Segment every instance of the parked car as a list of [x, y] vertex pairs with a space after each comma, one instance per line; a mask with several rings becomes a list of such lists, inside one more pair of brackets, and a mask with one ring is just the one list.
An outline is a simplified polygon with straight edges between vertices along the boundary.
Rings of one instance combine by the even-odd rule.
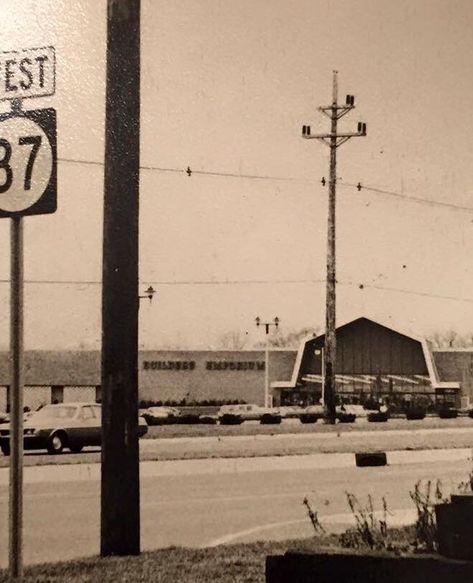
[[232, 416], [239, 417], [243, 423], [243, 421], [256, 420], [260, 420], [262, 415], [268, 412], [268, 409], [255, 404], [241, 404], [237, 405], [225, 405], [219, 408], [218, 417], [220, 423], [224, 415], [226, 419]]
[[299, 419], [302, 414], [303, 414], [305, 410], [303, 407], [297, 406], [281, 406], [280, 408], [279, 406], [279, 411], [283, 419]]
[[[31, 415], [24, 424], [24, 450], [46, 449], [51, 454], [60, 454], [66, 448], [74, 453], [78, 453], [86, 446], [101, 446], [102, 435], [101, 426], [101, 405], [94, 403], [65, 403], [47, 405]], [[0, 448], [4, 455], [10, 455], [10, 426], [7, 424], [0, 427]], [[138, 434], [140, 438], [148, 431], [146, 421], [140, 416], [138, 427]]]
[[217, 424], [218, 420], [217, 416], [216, 415], [206, 414], [200, 414], [198, 418], [198, 422], [201, 424], [212, 425]]
[[181, 416], [180, 412], [177, 408], [164, 406], [152, 406], [147, 409], [142, 413], [142, 417], [146, 420], [147, 424], [151, 426], [154, 425], [161, 425], [166, 424], [177, 423]]

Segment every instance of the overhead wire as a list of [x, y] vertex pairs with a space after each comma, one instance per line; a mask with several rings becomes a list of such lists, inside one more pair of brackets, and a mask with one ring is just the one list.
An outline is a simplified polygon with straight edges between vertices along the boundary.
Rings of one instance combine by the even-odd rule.
[[[321, 181], [315, 179], [286, 176], [279, 176], [251, 174], [208, 170], [195, 170], [188, 166], [186, 168], [168, 167], [162, 167], [151, 165], [141, 165], [139, 170], [161, 172], [166, 173], [187, 174], [190, 178], [194, 175], [209, 176], [263, 181], [303, 182], [309, 184], [316, 184]], [[414, 203], [423, 204], [433, 207], [450, 209], [467, 212], [473, 212], [473, 207], [454, 203], [416, 196], [393, 190], [380, 188], [364, 184], [360, 182], [358, 184], [347, 182], [339, 178], [337, 182], [342, 187], [351, 188], [376, 194], [394, 197]], [[61, 157], [57, 160], [66, 163], [88, 165], [101, 167], [105, 166], [103, 162]]]
[[[325, 283], [326, 279], [282, 279], [228, 280], [152, 280], [142, 279], [139, 285], [168, 286], [215, 286], [238, 285], [312, 285]], [[386, 291], [436, 299], [473, 303], [473, 298], [448, 295], [437, 294], [409, 289], [383, 285], [345, 280], [337, 280], [337, 285], [358, 287], [361, 291], [366, 288], [382, 291]], [[83, 286], [102, 286], [101, 280], [79, 280], [25, 279], [25, 284], [32, 285], [46, 285]], [[9, 284], [10, 280], [5, 278], [0, 280], [0, 284]]]

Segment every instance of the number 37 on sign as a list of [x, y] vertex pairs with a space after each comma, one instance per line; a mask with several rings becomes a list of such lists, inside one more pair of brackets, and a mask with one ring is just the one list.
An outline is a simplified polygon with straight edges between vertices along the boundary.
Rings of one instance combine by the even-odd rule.
[[57, 207], [57, 167], [56, 124], [56, 111], [51, 108], [41, 110], [17, 111], [0, 115], [0, 217], [6, 217], [54, 213]]

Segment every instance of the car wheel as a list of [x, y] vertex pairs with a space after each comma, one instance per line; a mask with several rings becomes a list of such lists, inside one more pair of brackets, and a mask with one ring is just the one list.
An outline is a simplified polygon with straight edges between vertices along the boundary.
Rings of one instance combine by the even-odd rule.
[[61, 454], [66, 444], [66, 438], [65, 434], [61, 433], [55, 433], [50, 437], [47, 448], [49, 454]]
[[80, 453], [84, 447], [83, 444], [77, 443], [73, 445], [70, 445], [69, 447], [70, 451], [75, 454]]
[[7, 443], [2, 443], [0, 446], [2, 452], [5, 456], [9, 456], [10, 454], [10, 444], [6, 442]]

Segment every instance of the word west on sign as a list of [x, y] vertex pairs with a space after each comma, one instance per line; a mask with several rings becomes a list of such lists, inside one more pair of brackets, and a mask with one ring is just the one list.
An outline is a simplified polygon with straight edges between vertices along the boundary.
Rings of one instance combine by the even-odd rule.
[[16, 51], [12, 51], [0, 53], [0, 101], [8, 100], [50, 96], [55, 93], [55, 47], [43, 47]]

